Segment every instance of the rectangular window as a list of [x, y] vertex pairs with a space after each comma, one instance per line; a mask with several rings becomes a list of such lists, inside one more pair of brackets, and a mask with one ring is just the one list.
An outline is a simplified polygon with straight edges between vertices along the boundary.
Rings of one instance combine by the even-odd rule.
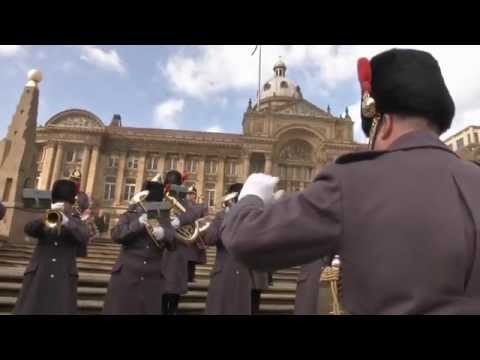
[[113, 177], [107, 177], [105, 181], [104, 192], [104, 200], [109, 201], [114, 199], [115, 193], [116, 183], [116, 179]]
[[127, 161], [127, 168], [130, 169], [137, 169], [138, 167], [138, 158], [134, 157], [129, 157]]
[[118, 156], [113, 156], [113, 155], [108, 158], [108, 168], [117, 168], [118, 166], [119, 160]]
[[197, 160], [195, 159], [188, 159], [187, 161], [186, 159], [185, 170], [189, 173], [196, 173], [197, 165]]
[[215, 207], [215, 185], [213, 184], [207, 184], [206, 187], [206, 195], [209, 208], [210, 207]]
[[67, 163], [71, 163], [74, 162], [74, 151], [67, 151], [66, 155], [66, 159]]
[[147, 170], [157, 170], [158, 166], [158, 158], [156, 157], [151, 157], [153, 158], [149, 158], [147, 162]]
[[226, 164], [226, 172], [227, 176], [235, 176], [237, 175], [236, 166], [237, 165], [235, 161], [228, 161]]
[[124, 193], [123, 200], [126, 201], [130, 200], [133, 196], [135, 193], [135, 179], [127, 179], [125, 185], [124, 189]]
[[205, 163], [205, 170], [206, 174], [216, 174], [217, 170], [217, 161], [215, 160], [207, 160]]
[[82, 161], [83, 159], [83, 150], [78, 150], [76, 151], [75, 152], [75, 160], [73, 161], [77, 162], [77, 163]]
[[175, 156], [169, 156], [166, 161], [166, 170], [168, 171], [173, 170], [177, 170], [177, 166], [178, 158]]
[[457, 147], [457, 151], [463, 149], [464, 147], [464, 139], [462, 138], [458, 140], [457, 141], [456, 143]]

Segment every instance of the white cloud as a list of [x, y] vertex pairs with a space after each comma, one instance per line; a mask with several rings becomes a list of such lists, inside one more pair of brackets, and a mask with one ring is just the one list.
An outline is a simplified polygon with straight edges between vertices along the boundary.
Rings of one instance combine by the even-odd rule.
[[82, 54], [80, 58], [85, 61], [104, 70], [115, 71], [122, 74], [126, 73], [126, 66], [123, 60], [122, 60], [115, 49], [108, 50], [104, 50], [98, 47], [94, 46], [81, 46], [81, 50]]
[[179, 129], [181, 119], [177, 116], [183, 111], [184, 105], [184, 100], [180, 99], [169, 99], [164, 102], [157, 104], [154, 109], [153, 113], [153, 117], [155, 125], [162, 128], [171, 129]]
[[221, 126], [215, 125], [213, 126], [212, 126], [204, 130], [204, 131], [208, 132], [223, 133], [224, 131], [224, 130]]
[[9, 57], [17, 55], [23, 51], [23, 50], [22, 46], [18, 45], [0, 45], [0, 56]]
[[[274, 46], [262, 46], [262, 84], [271, 77], [273, 65], [281, 55], [288, 68], [287, 72], [293, 69], [304, 78], [299, 84], [302, 88], [323, 96], [328, 96], [341, 86], [351, 86], [356, 91], [360, 92], [357, 81], [356, 66], [357, 59], [364, 56], [369, 58], [382, 51], [392, 48], [413, 48], [428, 51], [438, 60], [448, 87], [456, 104], [456, 115], [452, 127], [444, 136], [448, 136], [470, 124], [480, 124], [480, 65], [480, 46], [410, 45], [294, 45], [284, 46], [276, 45]], [[205, 100], [210, 100], [212, 95], [221, 97], [227, 90], [247, 90], [252, 92], [250, 96], [254, 100], [258, 83], [258, 54], [250, 56], [254, 45], [197, 46], [195, 55], [179, 53], [169, 58], [161, 70], [174, 90], [183, 94]], [[352, 107], [352, 119], [356, 116]], [[359, 129], [359, 119], [355, 127]], [[358, 138], [362, 132], [356, 131]]]

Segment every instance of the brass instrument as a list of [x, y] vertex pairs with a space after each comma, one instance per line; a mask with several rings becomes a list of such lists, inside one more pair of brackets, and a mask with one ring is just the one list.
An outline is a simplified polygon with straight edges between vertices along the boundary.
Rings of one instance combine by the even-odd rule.
[[224, 196], [222, 200], [222, 207], [225, 208], [230, 208], [236, 202], [235, 199], [238, 195], [238, 193], [237, 192], [233, 192]]
[[[181, 226], [175, 230], [175, 238], [180, 242], [186, 245], [194, 244], [198, 242], [201, 236], [206, 232], [209, 227], [211, 223], [210, 218], [207, 216], [196, 220], [194, 223]], [[166, 200], [169, 201], [172, 207], [171, 210], [171, 217], [178, 216], [186, 212], [185, 207], [172, 195], [168, 191], [165, 195]], [[177, 188], [173, 186], [172, 188]]]
[[130, 201], [130, 204], [133, 205], [135, 204], [141, 206], [143, 210], [147, 213], [147, 224], [145, 224], [146, 232], [147, 230], [148, 235], [156, 247], [162, 250], [165, 246], [165, 242], [157, 240], [153, 232], [154, 227], [160, 226], [160, 224], [157, 217], [153, 216], [149, 216], [149, 212], [144, 202], [149, 193], [148, 189], [140, 192], [135, 194]]
[[317, 313], [325, 315], [346, 315], [348, 314], [341, 304], [341, 273], [340, 269], [341, 263], [339, 255], [335, 255], [334, 259], [332, 260], [331, 265], [324, 268], [320, 277], [320, 288], [326, 287], [325, 291], [320, 291], [321, 296], [318, 300]]
[[46, 227], [50, 230], [56, 230], [58, 234], [59, 233], [60, 233], [64, 215], [63, 211], [63, 207], [62, 209], [51, 209], [46, 212], [44, 216], [44, 223]]

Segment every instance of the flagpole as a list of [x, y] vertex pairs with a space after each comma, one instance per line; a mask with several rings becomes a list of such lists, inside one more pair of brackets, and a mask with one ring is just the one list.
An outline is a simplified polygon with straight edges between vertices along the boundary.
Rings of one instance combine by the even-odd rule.
[[261, 79], [261, 52], [262, 48], [260, 44], [259, 47], [259, 66], [258, 81], [258, 85], [257, 102], [257, 110], [259, 113], [260, 109], [260, 97]]

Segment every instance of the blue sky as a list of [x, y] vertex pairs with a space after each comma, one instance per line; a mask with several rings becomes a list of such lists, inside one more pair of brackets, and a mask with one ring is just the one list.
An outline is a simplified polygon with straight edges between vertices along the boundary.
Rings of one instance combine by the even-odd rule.
[[[258, 79], [258, 56], [250, 56], [255, 45], [193, 46], [23, 46], [0, 45], [0, 138], [4, 136], [19, 99], [29, 69], [36, 68], [42, 71], [44, 79], [41, 83], [39, 123], [43, 124], [56, 113], [71, 108], [79, 108], [91, 111], [108, 124], [114, 114], [121, 114], [124, 126], [169, 128], [240, 133], [242, 117], [249, 98], [255, 99]], [[374, 46], [277, 45], [262, 47], [262, 83], [273, 75], [272, 67], [280, 56], [287, 65], [287, 77], [300, 85], [304, 98], [325, 110], [329, 104], [334, 115], [343, 114], [347, 105], [355, 122], [355, 140], [364, 141], [358, 122], [359, 102], [359, 87], [356, 80], [356, 59], [361, 56], [371, 56], [394, 45]], [[480, 117], [480, 46], [400, 46], [424, 49], [431, 52], [439, 62], [457, 107], [455, 123], [446, 136], [470, 124], [477, 124]]]

